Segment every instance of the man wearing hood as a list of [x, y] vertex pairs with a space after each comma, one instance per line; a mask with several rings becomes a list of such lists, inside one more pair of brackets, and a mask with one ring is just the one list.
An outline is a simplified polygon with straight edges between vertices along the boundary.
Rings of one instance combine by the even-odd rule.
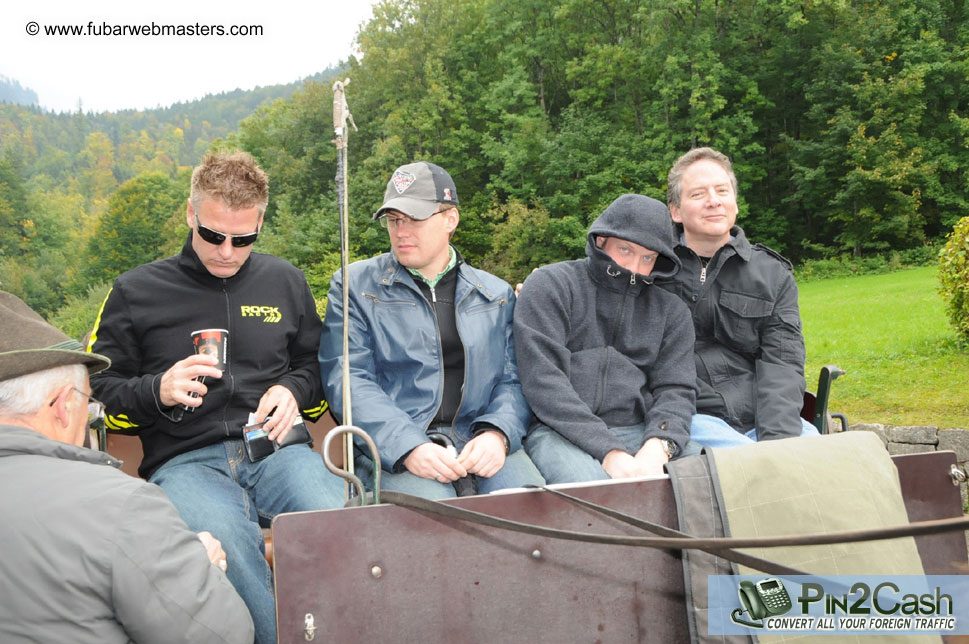
[[541, 267], [527, 278], [515, 311], [514, 326], [520, 375], [524, 393], [538, 420], [525, 440], [526, 451], [549, 483], [574, 482], [662, 474], [664, 463], [688, 449], [691, 416], [694, 412], [696, 375], [693, 359], [694, 333], [689, 311], [680, 299], [652, 284], [656, 277], [672, 277], [680, 267], [674, 251], [669, 211], [660, 201], [640, 195], [628, 194], [617, 198], [590, 226], [585, 258]]

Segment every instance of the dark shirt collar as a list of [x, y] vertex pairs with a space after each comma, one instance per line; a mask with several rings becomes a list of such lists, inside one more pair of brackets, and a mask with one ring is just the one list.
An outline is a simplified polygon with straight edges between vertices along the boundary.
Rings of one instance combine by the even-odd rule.
[[223, 278], [212, 275], [201, 261], [197, 254], [192, 246], [192, 241], [193, 231], [189, 230], [186, 240], [178, 259], [178, 265], [188, 272], [193, 274], [202, 281], [213, 284], [219, 284], [224, 280], [231, 280], [236, 277], [241, 275], [248, 270], [252, 257], [251, 253], [239, 270], [232, 276], [227, 278]]
[[[730, 232], [731, 238], [723, 247], [730, 247], [745, 262], [749, 262], [752, 252], [752, 247], [741, 227], [734, 225]], [[679, 231], [678, 246], [685, 249], [687, 248], [682, 227], [678, 226]]]

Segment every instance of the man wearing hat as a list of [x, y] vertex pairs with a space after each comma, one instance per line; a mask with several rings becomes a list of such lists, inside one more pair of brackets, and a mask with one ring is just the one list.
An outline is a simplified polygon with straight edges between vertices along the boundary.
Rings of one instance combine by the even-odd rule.
[[204, 641], [241, 643], [253, 641], [253, 626], [245, 605], [224, 575], [225, 555], [209, 534], [206, 546], [189, 530], [159, 487], [119, 472], [120, 463], [104, 453], [81, 447], [91, 421], [103, 408], [90, 395], [89, 375], [110, 366], [106, 357], [84, 352], [82, 346], [51, 326], [15, 296], [0, 291], [0, 419], [0, 516], [0, 543], [5, 544], [0, 571], [0, 642], [62, 641], [79, 643]]
[[[468, 265], [449, 241], [460, 221], [457, 190], [451, 176], [436, 164], [421, 161], [398, 167], [388, 182], [382, 206], [372, 215], [388, 230], [391, 252], [349, 266], [349, 344], [353, 423], [369, 433], [377, 445], [383, 470], [381, 487], [431, 498], [455, 497], [455, 488], [470, 482], [479, 493], [545, 482], [520, 446], [531, 415], [521, 389], [515, 358], [512, 323], [515, 298], [509, 285], [499, 278]], [[324, 391], [335, 415], [342, 418], [342, 328], [344, 320], [342, 275], [339, 271], [332, 277], [319, 354]], [[368, 456], [358, 455], [356, 465], [365, 480], [374, 465]]]

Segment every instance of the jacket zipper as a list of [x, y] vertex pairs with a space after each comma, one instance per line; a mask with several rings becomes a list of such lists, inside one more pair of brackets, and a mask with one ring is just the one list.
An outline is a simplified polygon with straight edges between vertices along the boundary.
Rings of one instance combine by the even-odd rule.
[[[435, 407], [428, 424], [424, 429], [425, 433], [430, 426], [430, 421], [433, 421], [437, 409], [442, 403], [443, 399], [444, 377], [443, 345], [441, 339], [439, 322], [438, 321], [436, 308], [428, 304], [435, 326], [436, 334], [438, 341], [439, 369], [442, 376]], [[428, 285], [432, 296], [432, 301], [436, 302], [435, 288]], [[426, 302], [426, 300], [420, 292], [419, 286], [416, 290], [422, 301]], [[395, 281], [401, 281], [408, 289], [413, 287], [400, 280]], [[374, 302], [378, 301], [376, 296], [366, 295], [373, 298]], [[456, 323], [457, 321], [457, 311], [455, 306]], [[463, 401], [463, 387], [462, 389], [462, 403]], [[452, 421], [452, 430], [453, 428], [453, 419]], [[460, 339], [460, 331], [458, 333]]]
[[631, 272], [630, 275], [629, 285], [623, 291], [619, 306], [619, 319], [613, 330], [612, 336], [607, 345], [603, 350], [604, 354], [596, 396], [594, 413], [598, 412], [602, 401], [609, 358], [608, 348], [614, 345], [619, 329], [623, 324], [625, 313], [625, 304], [628, 294], [629, 286], [635, 285], [636, 282], [635, 273]]
[[[461, 397], [452, 422], [452, 428], [456, 435], [456, 421], [461, 411], [467, 387], [469, 362], [467, 348], [461, 336], [460, 325], [458, 319], [458, 315], [459, 305], [470, 296], [473, 289], [468, 291], [460, 302], [457, 301], [457, 282], [455, 288], [455, 302], [454, 306], [455, 316], [455, 327], [462, 345], [462, 350], [464, 354], [464, 379], [461, 390]], [[443, 372], [443, 348], [442, 350], [442, 374]], [[443, 398], [443, 378], [442, 380], [442, 400]], [[456, 278], [461, 278], [459, 273]], [[440, 334], [439, 336], [439, 344], [440, 342]]]
[[[223, 378], [228, 377], [229, 381], [229, 396], [223, 410], [223, 421], [224, 433], [226, 437], [230, 436], [230, 431], [229, 424], [227, 420], [227, 413], [234, 395], [234, 380], [230, 372], [231, 366], [230, 359], [225, 359], [225, 370], [223, 373]], [[227, 280], [222, 278], [222, 288], [225, 299], [226, 307], [226, 327], [229, 338], [234, 338], [234, 333], [231, 323], [231, 310], [227, 286]], [[225, 353], [229, 353], [227, 345]]]

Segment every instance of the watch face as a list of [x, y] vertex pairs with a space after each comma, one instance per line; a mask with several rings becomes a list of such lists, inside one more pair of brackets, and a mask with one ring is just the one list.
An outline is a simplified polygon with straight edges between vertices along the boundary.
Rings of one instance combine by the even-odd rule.
[[662, 443], [666, 452], [668, 457], [671, 458], [677, 453], [678, 449], [675, 443], [667, 439], [662, 439]]

